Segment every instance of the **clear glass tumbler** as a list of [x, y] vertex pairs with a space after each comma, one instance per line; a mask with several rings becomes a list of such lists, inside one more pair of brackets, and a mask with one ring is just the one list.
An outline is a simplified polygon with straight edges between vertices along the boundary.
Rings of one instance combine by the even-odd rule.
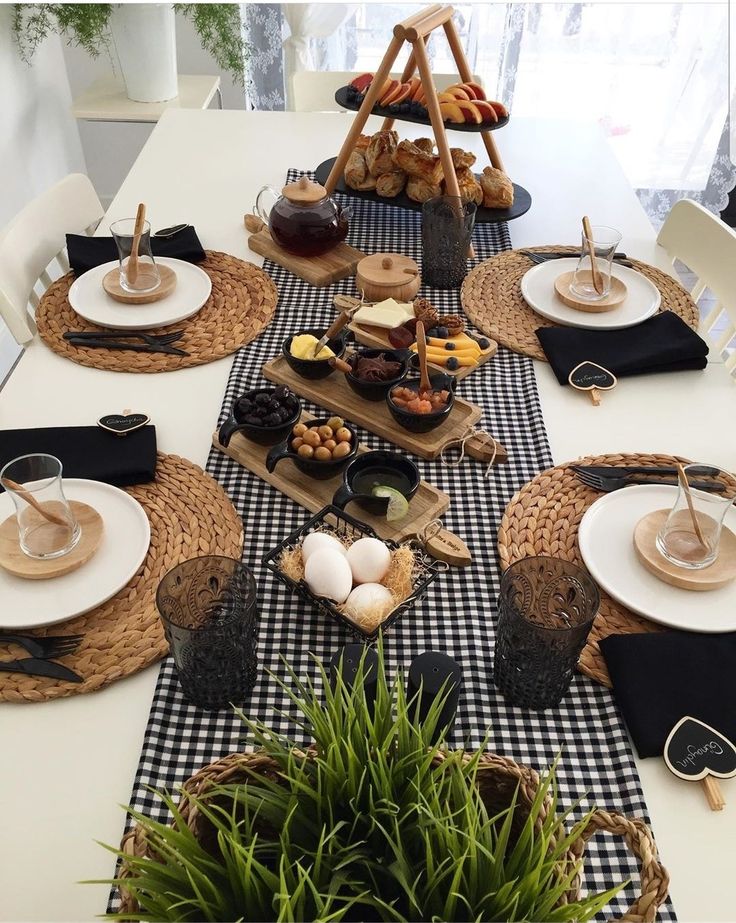
[[150, 239], [150, 222], [143, 221], [143, 229], [137, 245], [137, 259], [131, 265], [131, 256], [135, 235], [135, 218], [117, 220], [111, 224], [110, 229], [118, 249], [120, 266], [120, 283], [122, 288], [130, 293], [143, 294], [155, 290], [160, 284], [160, 274], [152, 253]]
[[23, 552], [30, 557], [41, 559], [57, 558], [70, 552], [77, 544], [81, 535], [81, 529], [64, 494], [62, 479], [62, 464], [58, 458], [47, 454], [29, 454], [9, 461], [0, 472], [0, 481], [15, 503], [20, 547]]
[[422, 280], [425, 285], [443, 289], [458, 288], [462, 283], [467, 273], [467, 262], [477, 208], [474, 202], [463, 202], [459, 196], [439, 196], [424, 202], [422, 209]]
[[[675, 565], [690, 569], [702, 569], [712, 564], [717, 558], [724, 519], [736, 496], [732, 478], [727, 472], [721, 472], [721, 483], [727, 483], [724, 493], [711, 493], [690, 487], [690, 499], [693, 508], [691, 512], [686, 491], [679, 485], [675, 502], [656, 538], [656, 546], [663, 556]], [[696, 479], [696, 475], [689, 470], [700, 466], [689, 465], [683, 467], [690, 481]], [[698, 526], [696, 531], [693, 514]]]
[[[599, 301], [608, 296], [611, 290], [611, 278], [613, 258], [622, 237], [620, 232], [610, 227], [604, 226], [592, 226], [591, 230], [593, 237], [592, 242], [582, 231], [581, 248], [581, 254], [570, 285], [571, 292], [579, 298], [592, 302]], [[595, 253], [597, 270], [601, 281], [601, 292], [597, 291], [593, 282], [590, 251], [591, 245]]]
[[495, 640], [494, 663], [494, 682], [510, 704], [531, 709], [544, 709], [557, 705], [570, 686], [578, 659], [591, 628], [600, 603], [599, 591], [590, 576], [578, 566], [560, 559], [538, 556], [523, 559], [510, 566], [503, 574], [499, 599], [499, 621]]
[[258, 613], [255, 580], [250, 570], [238, 561], [222, 556], [203, 556], [183, 562], [165, 575], [158, 586], [156, 602], [184, 694], [190, 702], [203, 708], [215, 710], [242, 703], [255, 683], [257, 664]]

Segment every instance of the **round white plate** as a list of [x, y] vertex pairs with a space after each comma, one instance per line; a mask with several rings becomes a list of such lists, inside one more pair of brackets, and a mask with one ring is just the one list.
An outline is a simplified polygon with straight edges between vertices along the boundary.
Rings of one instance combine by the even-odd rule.
[[159, 301], [147, 304], [131, 305], [120, 303], [109, 296], [102, 287], [102, 281], [107, 272], [119, 265], [117, 260], [103, 264], [88, 271], [75, 280], [69, 291], [68, 298], [73, 309], [82, 317], [96, 325], [113, 329], [148, 329], [175, 324], [196, 314], [209, 298], [211, 291], [211, 278], [197, 265], [181, 260], [161, 256], [156, 261], [169, 267], [177, 274], [177, 283], [173, 292]]
[[[652, 485], [627, 487], [602, 496], [586, 511], [579, 526], [578, 543], [584, 563], [594, 580], [613, 598], [631, 610], [654, 621], [677, 629], [708, 633], [736, 631], [736, 581], [721, 589], [707, 592], [694, 592], [670, 586], [653, 575], [638, 560], [633, 543], [633, 532], [638, 521], [650, 512], [672, 507], [678, 490], [675, 486]], [[736, 507], [731, 506], [724, 524], [736, 533]]]
[[[64, 489], [67, 499], [81, 501], [95, 508], [104, 520], [104, 531], [100, 547], [92, 558], [80, 568], [64, 576], [40, 581], [17, 578], [0, 568], [0, 627], [7, 629], [41, 627], [68, 620], [100, 605], [120, 590], [133, 578], [146, 556], [150, 542], [150, 525], [146, 513], [136, 500], [119, 488], [99, 482], [80, 479], [64, 479]], [[12, 500], [5, 491], [0, 496], [0, 522], [16, 512]]]
[[620, 329], [638, 324], [658, 311], [661, 300], [660, 292], [649, 279], [635, 270], [614, 263], [612, 272], [614, 276], [624, 282], [627, 287], [627, 295], [622, 304], [610, 311], [598, 314], [591, 314], [568, 307], [557, 296], [554, 289], [554, 281], [560, 275], [575, 269], [578, 262], [577, 258], [551, 260], [533, 267], [527, 271], [521, 280], [521, 293], [531, 308], [544, 317], [557, 323], [573, 327], [597, 329]]

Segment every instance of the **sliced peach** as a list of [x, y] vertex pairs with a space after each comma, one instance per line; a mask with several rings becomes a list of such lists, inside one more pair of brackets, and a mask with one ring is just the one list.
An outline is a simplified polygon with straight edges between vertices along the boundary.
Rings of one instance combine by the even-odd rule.
[[486, 100], [486, 96], [484, 91], [482, 87], [478, 84], [474, 82], [467, 82], [463, 85], [467, 90], [472, 91], [476, 99], [481, 100]]
[[452, 94], [446, 91], [444, 92], [438, 93], [438, 99], [440, 103], [456, 103], [456, 97]]
[[420, 80], [419, 84], [414, 91], [412, 95], [412, 101], [420, 101], [420, 97], [424, 97], [424, 92], [423, 87]]
[[456, 102], [440, 102], [440, 109], [444, 121], [449, 121], [456, 124], [465, 123], [465, 117], [462, 111]]
[[413, 99], [416, 92], [421, 86], [421, 78], [415, 76], [410, 79], [409, 83], [410, 87], [410, 91], [409, 98]]
[[488, 101], [476, 100], [473, 103], [481, 114], [482, 120], [484, 122], [498, 122], [498, 117], [495, 110]]
[[476, 124], [481, 124], [483, 119], [481, 114], [474, 102], [468, 100], [458, 99], [456, 104], [461, 110], [467, 123]]
[[454, 85], [447, 88], [444, 92], [453, 95], [457, 99], [469, 100], [471, 97], [469, 93], [463, 86], [459, 85]]
[[508, 111], [504, 104], [499, 101], [488, 101], [493, 108], [497, 115], [499, 119], [503, 118], [508, 117]]
[[374, 74], [372, 73], [362, 73], [352, 80], [350, 85], [356, 89], [359, 93], [364, 93], [373, 80]]
[[400, 85], [398, 94], [391, 99], [390, 104], [397, 104], [401, 103], [405, 101], [409, 98], [410, 94], [411, 86], [409, 83], [404, 83]]
[[381, 106], [387, 106], [390, 98], [397, 92], [401, 85], [398, 80], [390, 80], [389, 86], [379, 97], [379, 102]]

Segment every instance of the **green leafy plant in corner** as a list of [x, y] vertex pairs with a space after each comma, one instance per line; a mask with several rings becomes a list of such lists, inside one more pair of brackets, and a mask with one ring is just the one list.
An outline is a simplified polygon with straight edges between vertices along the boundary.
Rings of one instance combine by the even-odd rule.
[[590, 814], [565, 829], [571, 812], [558, 813], [554, 766], [541, 782], [526, 817], [517, 810], [517, 793], [503, 810], [489, 813], [477, 783], [484, 770], [479, 752], [471, 756], [431, 743], [444, 697], [438, 697], [421, 727], [415, 722], [414, 703], [407, 701], [401, 674], [389, 686], [383, 672], [383, 655], [379, 650], [378, 688], [373, 708], [366, 699], [361, 668], [351, 690], [339, 680], [334, 692], [320, 664], [321, 692], [289, 671], [291, 684], [276, 679], [298, 712], [294, 723], [314, 740], [314, 749], [305, 753], [290, 739], [239, 713], [256, 745], [276, 763], [278, 771], [267, 776], [249, 770], [242, 784], [214, 784], [203, 797], [181, 794], [206, 820], [207, 833], [200, 841], [187, 826], [172, 797], [159, 795], [174, 819], [169, 826], [130, 811], [143, 829], [153, 858], [124, 856], [130, 876], [110, 882], [124, 887], [136, 899], [138, 911], [116, 915], [116, 919], [169, 921], [211, 920], [338, 921], [342, 920], [409, 921], [433, 920], [586, 921], [607, 905], [619, 888], [563, 904], [580, 870], [580, 862], [569, 862], [568, 848], [587, 829]]
[[[110, 17], [115, 4], [96, 4], [53, 3], [49, 4], [14, 4], [13, 33], [22, 60], [29, 64], [36, 50], [49, 34], [58, 33], [69, 43], [83, 48], [94, 59], [103, 51], [111, 53]], [[249, 48], [242, 35], [239, 4], [232, 3], [173, 4], [176, 11], [191, 21], [199, 36], [203, 49], [209, 53], [221, 69], [229, 73], [238, 84], [243, 85], [245, 61], [249, 53]]]

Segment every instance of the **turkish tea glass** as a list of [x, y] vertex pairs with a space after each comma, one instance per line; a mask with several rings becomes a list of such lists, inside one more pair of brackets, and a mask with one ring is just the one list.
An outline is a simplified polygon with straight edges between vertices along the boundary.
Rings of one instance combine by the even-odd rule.
[[457, 196], [439, 196], [424, 202], [422, 209], [422, 279], [424, 284], [441, 289], [459, 288], [467, 272], [467, 262], [477, 208], [474, 202], [465, 202]]
[[203, 708], [215, 710], [243, 703], [255, 683], [257, 666], [258, 613], [255, 580], [250, 570], [238, 561], [222, 556], [202, 556], [181, 563], [166, 574], [158, 586], [156, 602], [185, 697], [192, 703]]
[[[656, 547], [665, 558], [677, 566], [689, 569], [703, 569], [714, 563], [718, 555], [722, 529], [725, 517], [736, 496], [732, 476], [721, 470], [719, 480], [727, 485], [723, 493], [711, 493], [690, 487], [690, 499], [693, 508], [691, 513], [687, 495], [681, 484], [678, 488], [675, 502], [656, 538]], [[688, 479], [695, 478], [697, 472], [690, 473], [689, 469], [700, 467], [688, 464], [684, 469]], [[696, 528], [693, 516], [698, 523]]]
[[47, 454], [29, 454], [9, 461], [0, 472], [0, 481], [15, 504], [20, 548], [29, 557], [40, 559], [51, 559], [60, 557], [70, 552], [77, 544], [81, 536], [81, 528], [64, 493], [62, 478], [62, 463], [58, 458]]
[[[570, 291], [579, 298], [591, 302], [599, 301], [610, 295], [613, 257], [622, 238], [621, 232], [606, 226], [591, 226], [592, 240], [582, 231], [581, 254], [570, 285]], [[600, 292], [595, 288], [591, 264], [591, 246], [595, 254], [597, 269], [601, 286]]]
[[511, 565], [503, 574], [499, 600], [499, 619], [494, 652], [494, 683], [511, 705], [540, 710], [557, 705], [570, 686], [579, 657], [591, 628], [600, 603], [599, 591], [590, 576], [578, 566], [560, 559], [539, 556], [525, 558]]
[[138, 242], [137, 251], [137, 259], [131, 263], [131, 255], [135, 238], [135, 219], [120, 219], [111, 224], [110, 229], [118, 249], [120, 270], [120, 285], [127, 293], [142, 294], [153, 291], [161, 284], [160, 274], [152, 253], [150, 239], [150, 222], [143, 221], [143, 229]]

